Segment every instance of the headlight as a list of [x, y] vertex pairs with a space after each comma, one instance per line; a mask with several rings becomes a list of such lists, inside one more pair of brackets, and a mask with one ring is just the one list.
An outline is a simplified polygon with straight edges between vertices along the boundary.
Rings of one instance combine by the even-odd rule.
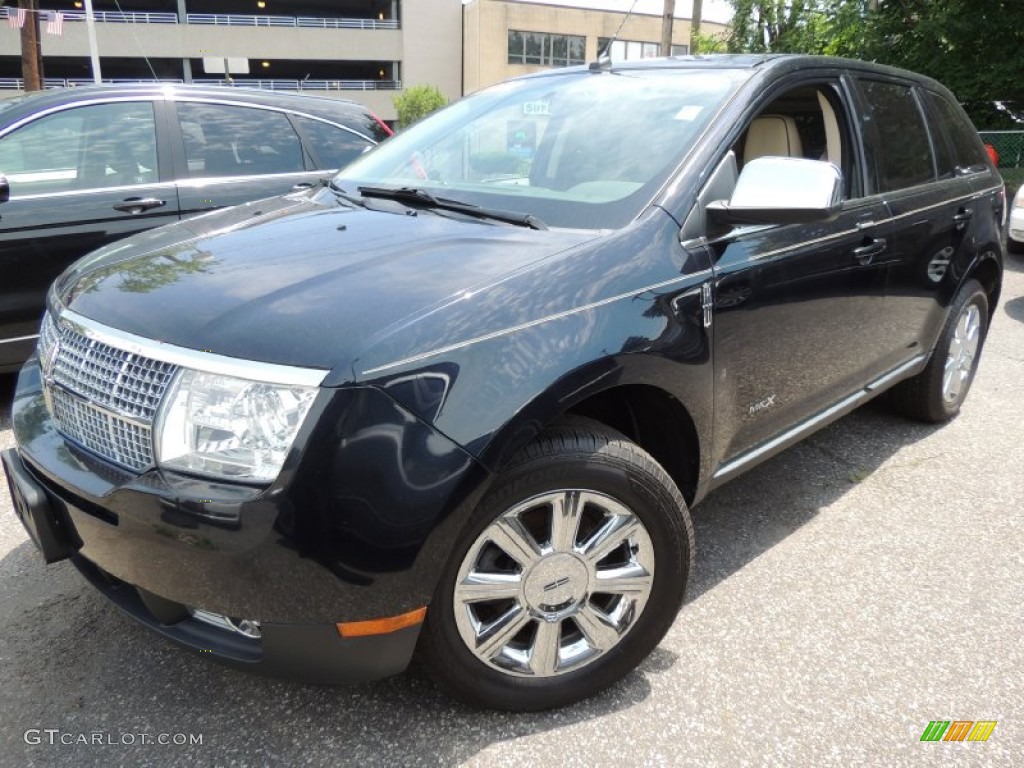
[[158, 464], [165, 468], [238, 481], [269, 483], [278, 475], [298, 431], [318, 391], [315, 387], [273, 384], [208, 373], [184, 368], [167, 393], [157, 424], [155, 436]]

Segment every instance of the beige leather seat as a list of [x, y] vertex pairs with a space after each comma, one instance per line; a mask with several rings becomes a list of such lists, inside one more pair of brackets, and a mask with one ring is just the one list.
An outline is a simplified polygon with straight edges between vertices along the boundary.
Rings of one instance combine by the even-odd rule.
[[762, 115], [754, 120], [748, 130], [744, 150], [744, 163], [760, 157], [770, 156], [793, 157], [803, 157], [802, 143], [793, 117], [778, 115]]

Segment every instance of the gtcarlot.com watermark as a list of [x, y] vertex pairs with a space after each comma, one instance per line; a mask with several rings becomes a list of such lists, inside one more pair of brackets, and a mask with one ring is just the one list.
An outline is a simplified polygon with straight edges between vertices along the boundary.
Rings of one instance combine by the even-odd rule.
[[29, 745], [69, 746], [74, 745], [121, 746], [153, 745], [166, 746], [194, 746], [203, 744], [203, 734], [187, 733], [120, 732], [120, 733], [100, 731], [81, 732], [63, 731], [59, 729], [43, 729], [33, 728], [25, 731], [23, 735], [24, 742]]

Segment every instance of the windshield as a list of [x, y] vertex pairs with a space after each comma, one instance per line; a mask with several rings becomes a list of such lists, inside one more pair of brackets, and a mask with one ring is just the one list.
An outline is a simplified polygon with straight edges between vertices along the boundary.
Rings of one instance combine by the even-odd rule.
[[340, 172], [334, 183], [352, 195], [360, 186], [417, 188], [436, 196], [485, 207], [532, 215], [555, 227], [602, 229], [623, 227], [641, 213], [719, 110], [750, 73], [731, 70], [629, 70], [610, 73], [577, 72], [506, 82], [465, 99], [390, 139]]

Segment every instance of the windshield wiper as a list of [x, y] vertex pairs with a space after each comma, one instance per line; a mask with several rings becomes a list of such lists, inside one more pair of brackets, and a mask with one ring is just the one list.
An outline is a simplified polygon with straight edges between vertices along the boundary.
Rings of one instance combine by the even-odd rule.
[[548, 226], [540, 219], [532, 215], [518, 212], [487, 208], [446, 198], [438, 198], [421, 189], [408, 187], [394, 188], [370, 187], [358, 187], [359, 192], [365, 197], [388, 199], [411, 205], [455, 212], [477, 218], [503, 222], [538, 230], [547, 230]]

